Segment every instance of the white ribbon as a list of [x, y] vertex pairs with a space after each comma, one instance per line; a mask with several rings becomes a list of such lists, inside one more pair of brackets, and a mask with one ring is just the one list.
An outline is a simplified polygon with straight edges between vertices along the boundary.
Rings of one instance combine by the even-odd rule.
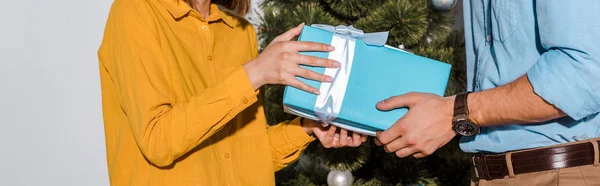
[[333, 77], [334, 81], [331, 83], [322, 82], [319, 89], [321, 93], [317, 97], [314, 109], [316, 116], [325, 124], [330, 124], [337, 116], [342, 106], [349, 78], [351, 72], [354, 55], [356, 40], [348, 35], [344, 35], [334, 34], [331, 43], [331, 45], [337, 49], [329, 53], [328, 59], [336, 60], [342, 64], [339, 68], [326, 68], [326, 69], [324, 74]]

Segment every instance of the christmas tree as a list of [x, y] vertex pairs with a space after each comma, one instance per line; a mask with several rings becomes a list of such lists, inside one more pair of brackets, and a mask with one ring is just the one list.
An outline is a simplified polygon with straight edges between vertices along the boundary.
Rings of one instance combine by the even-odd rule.
[[[464, 42], [463, 33], [459, 30], [453, 30], [454, 18], [453, 9], [446, 5], [452, 5], [453, 0], [308, 0], [265, 0], [260, 7], [263, 11], [258, 28], [259, 37], [261, 41], [261, 48], [265, 47], [277, 36], [301, 23], [311, 24], [352, 25], [366, 32], [389, 31], [388, 45], [394, 46], [416, 54], [452, 64], [452, 71], [446, 94], [451, 95], [465, 90], [466, 82]], [[450, 143], [426, 158], [416, 159], [412, 157], [400, 158], [385, 152], [382, 147], [377, 147], [370, 139], [358, 148], [324, 149], [317, 140], [311, 144], [296, 163], [276, 173], [277, 185], [327, 185], [329, 176], [330, 185], [333, 178], [340, 180], [350, 180], [355, 185], [468, 185], [470, 176], [470, 157], [458, 149], [458, 139], [454, 139]], [[270, 124], [275, 124], [284, 120], [293, 119], [295, 116], [284, 113], [282, 105], [283, 85], [271, 85], [263, 88], [265, 109]]]

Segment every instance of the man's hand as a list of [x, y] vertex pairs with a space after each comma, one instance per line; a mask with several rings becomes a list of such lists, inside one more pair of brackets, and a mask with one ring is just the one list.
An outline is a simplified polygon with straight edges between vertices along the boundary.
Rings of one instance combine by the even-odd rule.
[[374, 142], [379, 146], [384, 145], [384, 149], [388, 152], [394, 152], [399, 157], [403, 158], [412, 155], [416, 158], [421, 158], [429, 155], [450, 141], [456, 135], [452, 128], [453, 107], [454, 103], [454, 96], [444, 98], [433, 94], [413, 93], [392, 97], [378, 103], [377, 108], [381, 110], [391, 110], [397, 108], [409, 108], [409, 112], [400, 119], [392, 126], [385, 131], [377, 133], [377, 138]]
[[337, 148], [349, 146], [350, 147], [357, 147], [366, 141], [366, 135], [350, 132], [344, 129], [340, 129], [338, 133], [338, 127], [332, 125], [324, 126], [319, 122], [307, 119], [302, 119], [302, 125], [304, 129], [309, 135], [313, 134], [321, 141], [322, 145], [326, 148]]

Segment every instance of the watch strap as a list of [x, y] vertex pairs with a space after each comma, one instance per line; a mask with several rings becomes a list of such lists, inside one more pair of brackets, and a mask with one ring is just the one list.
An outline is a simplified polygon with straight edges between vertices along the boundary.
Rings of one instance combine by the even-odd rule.
[[468, 109], [467, 99], [470, 92], [463, 92], [456, 95], [454, 105], [454, 116], [463, 115], [467, 115], [469, 114]]

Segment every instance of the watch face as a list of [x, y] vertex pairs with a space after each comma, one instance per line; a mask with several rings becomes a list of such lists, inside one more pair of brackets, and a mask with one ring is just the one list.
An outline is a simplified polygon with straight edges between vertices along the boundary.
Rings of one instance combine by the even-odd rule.
[[467, 121], [459, 121], [461, 122], [457, 122], [454, 126], [454, 131], [463, 136], [471, 136], [475, 135], [479, 133], [479, 128], [478, 126]]

